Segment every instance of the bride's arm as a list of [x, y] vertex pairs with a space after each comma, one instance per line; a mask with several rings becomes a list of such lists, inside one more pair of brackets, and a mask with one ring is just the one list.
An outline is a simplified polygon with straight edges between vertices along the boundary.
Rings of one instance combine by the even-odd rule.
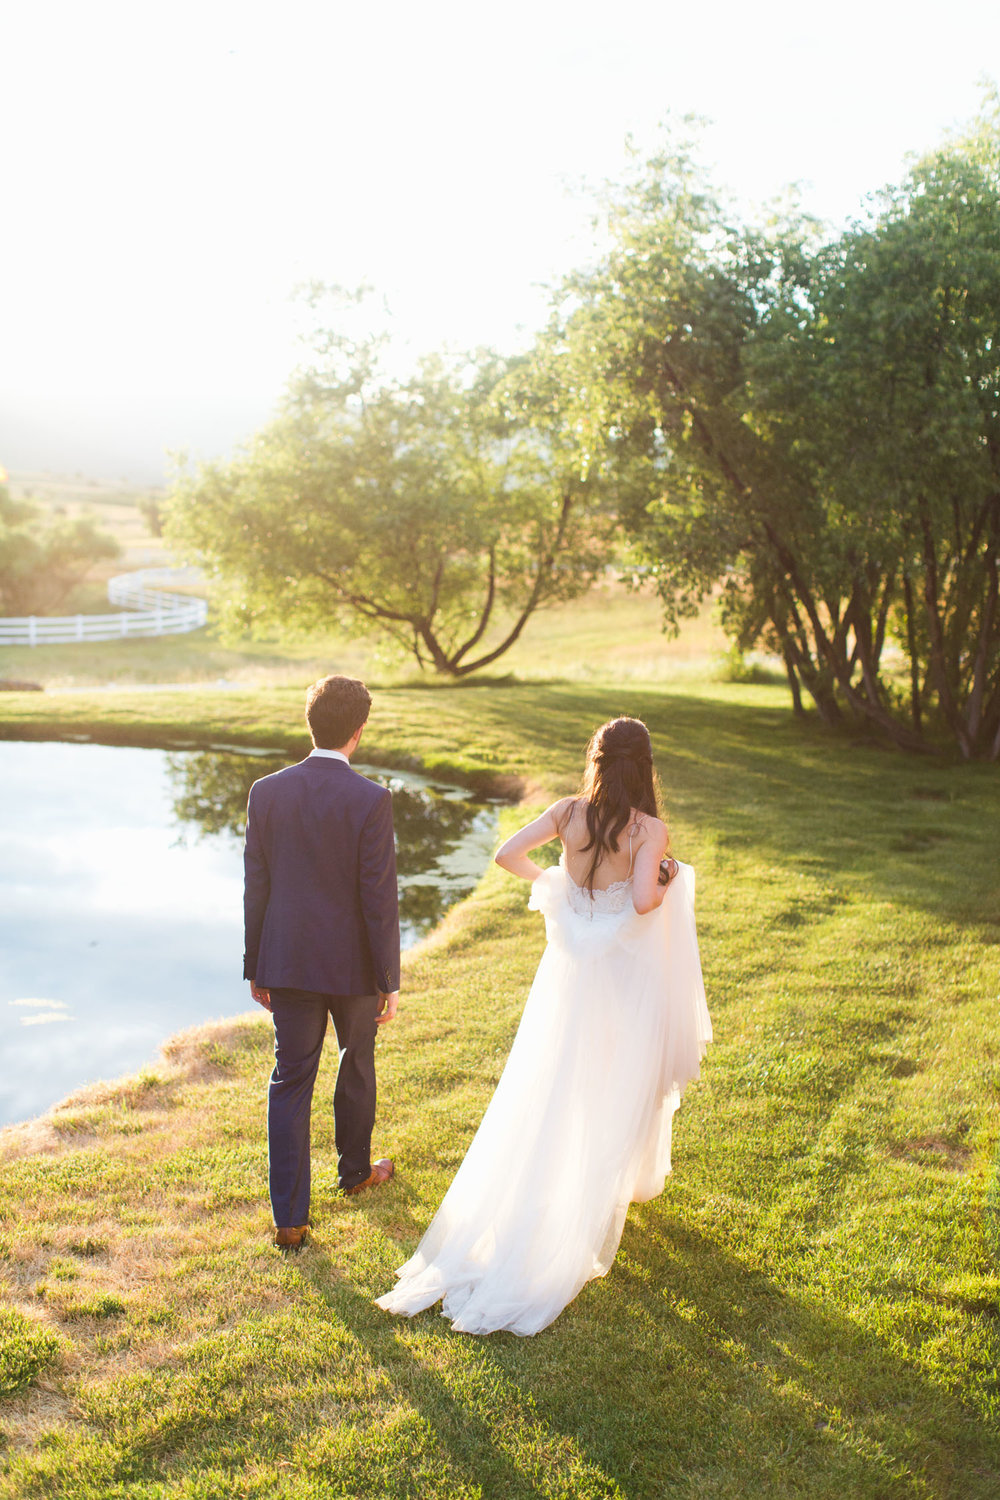
[[560, 836], [560, 823], [571, 799], [563, 799], [549, 807], [543, 814], [514, 833], [501, 845], [495, 856], [495, 862], [510, 873], [533, 882], [542, 871], [541, 867], [527, 857], [530, 851]]
[[659, 820], [650, 818], [647, 822], [648, 833], [636, 852], [633, 876], [633, 904], [637, 913], [644, 914], [657, 909], [662, 903], [668, 887], [659, 883], [660, 863], [666, 852], [668, 839], [666, 826]]

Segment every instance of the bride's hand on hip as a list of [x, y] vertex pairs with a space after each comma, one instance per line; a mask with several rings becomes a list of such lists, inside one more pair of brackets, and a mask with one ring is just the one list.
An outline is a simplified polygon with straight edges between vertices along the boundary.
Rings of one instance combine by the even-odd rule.
[[554, 840], [560, 836], [560, 819], [571, 799], [562, 799], [548, 808], [544, 813], [521, 828], [502, 844], [494, 857], [496, 863], [509, 872], [529, 881], [534, 881], [542, 872], [542, 867], [527, 857], [530, 851]]

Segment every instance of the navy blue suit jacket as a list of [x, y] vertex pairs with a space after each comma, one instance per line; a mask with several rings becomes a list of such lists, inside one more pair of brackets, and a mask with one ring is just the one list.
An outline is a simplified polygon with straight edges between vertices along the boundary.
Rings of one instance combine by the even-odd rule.
[[245, 939], [244, 976], [262, 987], [295, 988], [342, 996], [392, 992], [399, 987], [399, 921], [391, 797], [387, 789], [363, 777], [341, 759], [313, 756], [253, 783], [248, 802], [245, 853]]

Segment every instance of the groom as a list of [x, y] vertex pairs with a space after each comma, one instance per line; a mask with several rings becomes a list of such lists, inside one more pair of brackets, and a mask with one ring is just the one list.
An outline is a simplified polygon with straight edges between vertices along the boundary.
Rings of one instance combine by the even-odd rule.
[[269, 1185], [276, 1245], [297, 1250], [307, 1237], [310, 1188], [310, 1119], [312, 1095], [328, 1018], [332, 1017], [341, 1054], [333, 1107], [340, 1185], [349, 1194], [383, 1184], [393, 1175], [394, 1163], [386, 1157], [372, 1163], [370, 1153], [376, 1101], [374, 1050], [377, 1027], [396, 1015], [399, 983], [399, 922], [390, 791], [352, 771], [349, 763], [368, 717], [371, 698], [363, 683], [346, 676], [329, 676], [307, 689], [306, 716], [314, 747], [307, 759], [255, 782], [248, 798], [245, 852], [245, 975], [254, 999], [273, 1015], [276, 1059], [268, 1094]]

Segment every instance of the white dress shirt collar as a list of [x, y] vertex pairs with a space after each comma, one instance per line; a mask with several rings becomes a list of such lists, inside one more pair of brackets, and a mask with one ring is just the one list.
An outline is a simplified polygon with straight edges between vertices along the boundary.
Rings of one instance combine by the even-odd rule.
[[349, 765], [348, 757], [338, 750], [324, 748], [318, 747], [314, 747], [310, 752], [310, 756], [323, 757], [337, 759]]

